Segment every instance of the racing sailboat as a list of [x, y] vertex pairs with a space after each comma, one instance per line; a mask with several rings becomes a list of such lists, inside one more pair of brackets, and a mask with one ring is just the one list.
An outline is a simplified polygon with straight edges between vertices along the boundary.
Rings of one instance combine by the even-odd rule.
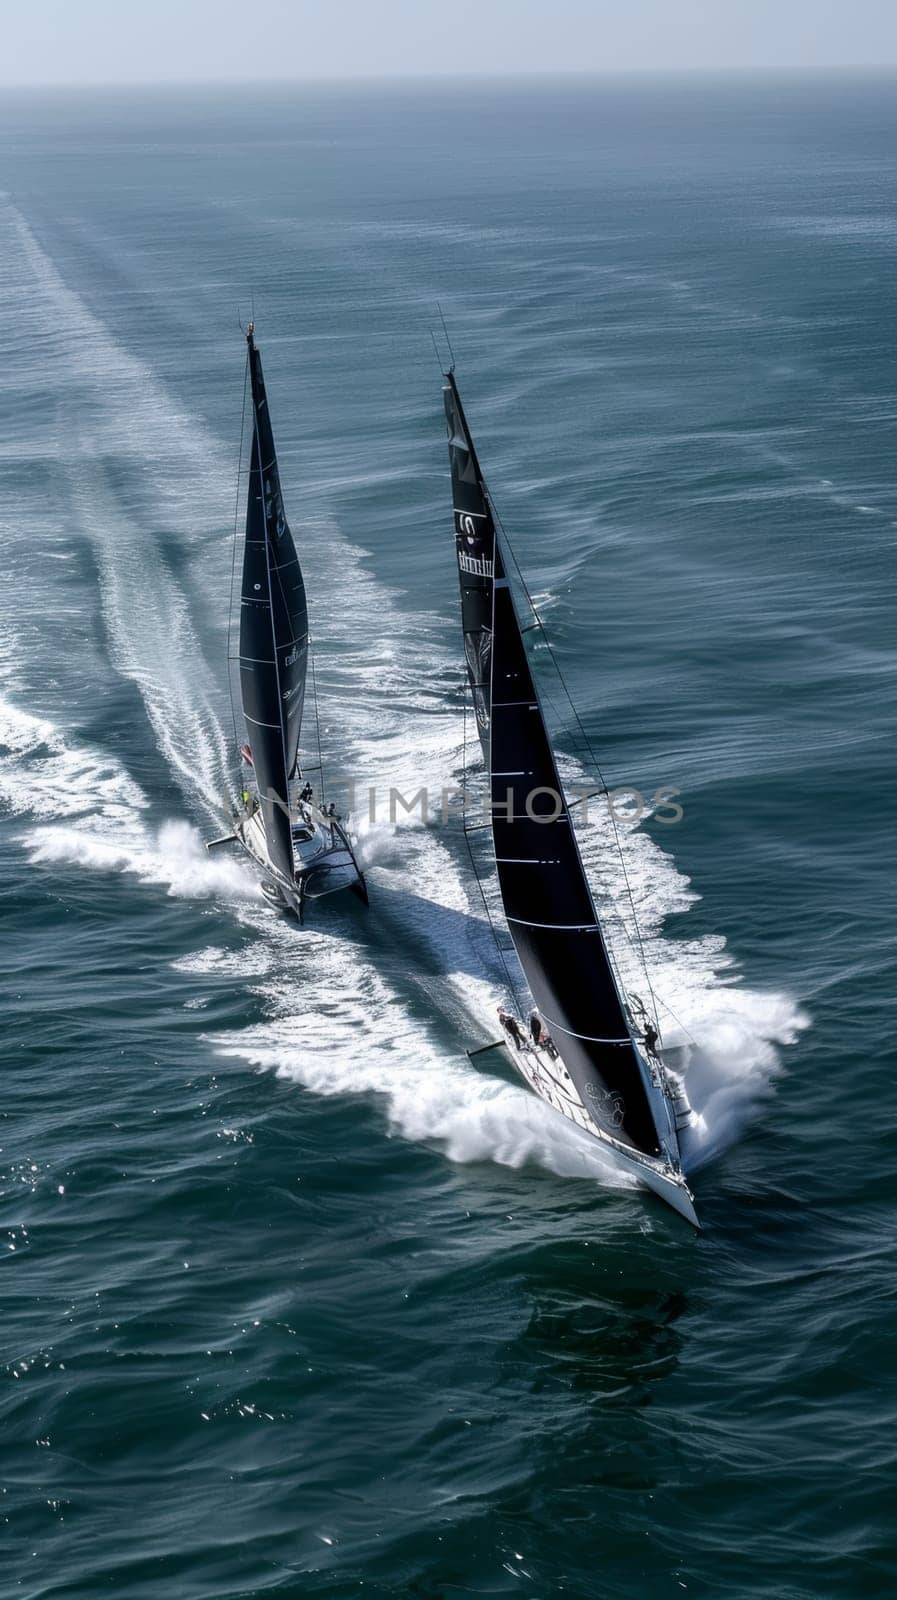
[[512, 1059], [528, 1086], [584, 1133], [599, 1140], [629, 1172], [698, 1227], [693, 1201], [682, 1171], [679, 1134], [692, 1117], [681, 1084], [664, 1063], [658, 1031], [641, 1001], [623, 991], [597, 914], [531, 668], [507, 571], [507, 548], [484, 480], [451, 367], [444, 389], [467, 674], [486, 768], [497, 884], [508, 931], [533, 1003], [528, 1027], [501, 1007], [499, 1013]]
[[367, 904], [366, 887], [346, 830], [334, 807], [316, 803], [312, 784], [304, 778], [298, 760], [310, 646], [306, 592], [297, 552], [284, 512], [273, 434], [260, 357], [251, 321], [246, 332], [253, 426], [242, 572], [239, 639], [240, 698], [247, 739], [239, 751], [242, 759], [241, 801], [232, 814], [232, 832], [208, 846], [238, 841], [261, 869], [261, 890], [272, 905], [302, 920], [306, 901], [349, 887]]

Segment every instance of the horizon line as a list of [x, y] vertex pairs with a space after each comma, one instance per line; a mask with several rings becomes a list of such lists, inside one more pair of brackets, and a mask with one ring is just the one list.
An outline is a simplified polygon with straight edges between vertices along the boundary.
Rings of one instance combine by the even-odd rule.
[[0, 80], [0, 91], [96, 90], [135, 89], [155, 90], [200, 88], [353, 86], [357, 85], [478, 82], [486, 83], [631, 80], [730, 77], [843, 77], [853, 75], [886, 76], [897, 72], [897, 58], [887, 62], [775, 63], [653, 66], [584, 68], [577, 67], [465, 70], [422, 69], [404, 72], [263, 76], [228, 76], [153, 78], [133, 78]]

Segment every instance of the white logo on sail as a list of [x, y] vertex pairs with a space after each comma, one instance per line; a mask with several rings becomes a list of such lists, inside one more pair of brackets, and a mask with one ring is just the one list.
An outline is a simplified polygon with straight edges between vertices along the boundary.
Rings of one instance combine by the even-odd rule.
[[594, 1083], [587, 1083], [585, 1090], [587, 1098], [602, 1109], [613, 1127], [617, 1128], [622, 1127], [625, 1117], [625, 1100], [620, 1092], [606, 1089]]
[[473, 575], [490, 578], [493, 576], [493, 562], [483, 557], [473, 556], [464, 551], [458, 551], [459, 568], [464, 572]]

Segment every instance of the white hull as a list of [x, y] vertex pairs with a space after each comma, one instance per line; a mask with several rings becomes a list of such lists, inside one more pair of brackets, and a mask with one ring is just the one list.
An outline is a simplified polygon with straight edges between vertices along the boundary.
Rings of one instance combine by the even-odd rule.
[[[577, 1137], [597, 1142], [612, 1155], [617, 1164], [637, 1178], [638, 1182], [661, 1198], [696, 1228], [700, 1227], [691, 1193], [681, 1172], [673, 1113], [666, 1096], [656, 1082], [652, 1084], [653, 1091], [663, 1104], [656, 1107], [661, 1127], [667, 1121], [670, 1131], [663, 1140], [667, 1153], [665, 1160], [645, 1155], [611, 1138], [599, 1129], [585, 1108], [567, 1071], [560, 1059], [553, 1060], [543, 1048], [530, 1047], [522, 1050], [509, 1042], [508, 1049], [515, 1066], [529, 1087], [558, 1114], [571, 1124]], [[653, 1080], [657, 1076], [648, 1069]]]

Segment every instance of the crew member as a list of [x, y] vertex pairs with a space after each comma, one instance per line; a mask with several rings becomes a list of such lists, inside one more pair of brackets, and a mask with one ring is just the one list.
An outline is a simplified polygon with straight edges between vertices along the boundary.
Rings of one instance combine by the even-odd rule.
[[528, 1048], [526, 1040], [517, 1018], [500, 1005], [498, 1009], [498, 1016], [501, 1025], [513, 1043], [521, 1050]]
[[658, 1053], [657, 1047], [659, 1040], [658, 1033], [652, 1022], [647, 1021], [644, 1031], [644, 1043], [647, 1050], [650, 1054], [656, 1057]]

